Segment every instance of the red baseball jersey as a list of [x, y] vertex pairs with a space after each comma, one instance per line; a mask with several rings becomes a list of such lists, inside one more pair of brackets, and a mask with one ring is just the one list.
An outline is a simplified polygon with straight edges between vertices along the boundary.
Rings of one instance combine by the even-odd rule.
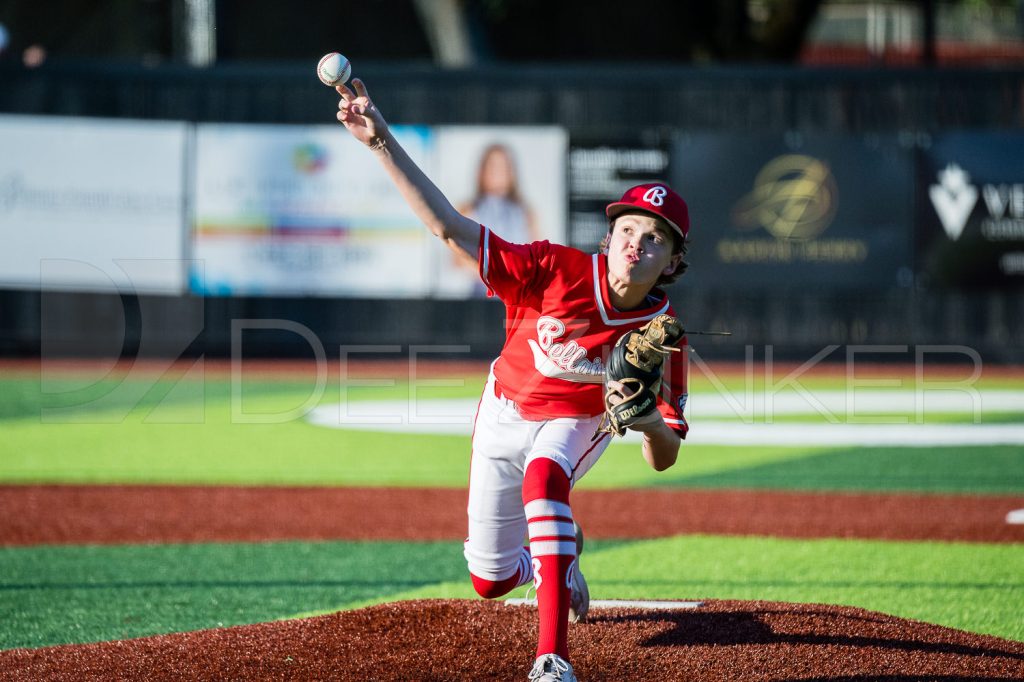
[[[616, 340], [626, 332], [640, 327], [661, 313], [675, 315], [665, 293], [655, 288], [643, 308], [622, 312], [610, 305], [607, 278], [607, 257], [544, 241], [522, 244], [508, 243], [482, 225], [478, 257], [480, 276], [491, 295], [497, 295], [506, 305], [506, 341], [494, 368], [497, 390], [516, 403], [523, 418], [541, 420], [562, 417], [591, 417], [603, 413], [603, 384], [606, 359]], [[683, 413], [687, 398], [687, 340], [683, 337], [683, 351], [667, 357], [658, 408], [668, 425], [684, 438], [689, 428]]]

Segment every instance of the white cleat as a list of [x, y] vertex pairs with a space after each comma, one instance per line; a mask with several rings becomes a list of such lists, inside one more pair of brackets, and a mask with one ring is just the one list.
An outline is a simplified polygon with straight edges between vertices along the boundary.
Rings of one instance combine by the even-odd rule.
[[578, 682], [571, 664], [556, 654], [546, 654], [537, 658], [534, 665], [529, 674], [528, 680], [538, 682]]
[[569, 618], [570, 622], [577, 623], [585, 619], [589, 609], [590, 601], [589, 589], [585, 579], [580, 569], [579, 560], [584, 544], [584, 538], [582, 530], [579, 525], [574, 522], [574, 527], [576, 538], [576, 561], [570, 581], [570, 599]]

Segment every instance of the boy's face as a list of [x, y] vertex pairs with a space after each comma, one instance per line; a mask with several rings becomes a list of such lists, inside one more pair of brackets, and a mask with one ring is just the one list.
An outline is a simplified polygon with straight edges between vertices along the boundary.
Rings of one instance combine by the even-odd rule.
[[641, 212], [627, 212], [617, 217], [612, 227], [608, 247], [608, 264], [610, 273], [621, 282], [628, 284], [641, 284], [651, 288], [663, 274], [672, 274], [681, 258], [681, 254], [673, 254], [673, 238], [670, 227], [648, 214]]

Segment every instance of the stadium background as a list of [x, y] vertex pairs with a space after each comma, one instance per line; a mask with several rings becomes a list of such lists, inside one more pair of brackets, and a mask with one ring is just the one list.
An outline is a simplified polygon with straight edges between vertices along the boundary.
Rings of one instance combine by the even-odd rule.
[[[509, 16], [487, 23], [490, 3], [465, 3], [482, 16], [467, 33], [489, 39], [472, 65], [452, 69], [430, 66], [430, 44], [411, 3], [375, 3], [364, 9], [336, 8], [306, 31], [303, 6], [256, 19], [231, 3], [216, 4], [218, 61], [207, 69], [185, 65], [189, 52], [171, 46], [173, 3], [108, 3], [98, 10], [68, 3], [87, 19], [76, 29], [33, 21], [33, 11], [17, 4], [7, 14], [28, 24], [12, 40], [4, 66], [0, 110], [15, 114], [269, 124], [330, 125], [334, 97], [308, 74], [308, 57], [342, 45], [394, 123], [426, 125], [558, 126], [568, 137], [564, 240], [591, 249], [600, 235], [600, 193], [579, 187], [576, 149], [663, 149], [665, 172], [691, 201], [695, 218], [693, 270], [670, 292], [695, 326], [714, 324], [737, 333], [701, 349], [718, 357], [735, 357], [748, 344], [805, 357], [827, 344], [964, 344], [993, 361], [1020, 361], [1023, 275], [1000, 273], [999, 254], [1020, 253], [1021, 240], [966, 243], [984, 216], [981, 200], [962, 241], [939, 244], [942, 232], [926, 193], [945, 164], [978, 155], [971, 181], [1020, 190], [1020, 132], [1024, 115], [1018, 36], [982, 46], [938, 35], [936, 64], [925, 65], [922, 45], [897, 43], [898, 20], [922, 22], [914, 3], [835, 4], [849, 14], [861, 6], [867, 29], [873, 12], [882, 14], [885, 43], [830, 51], [819, 41], [802, 50], [814, 68], [772, 62], [722, 58], [711, 66], [695, 66], [685, 38], [711, 21], [674, 3], [640, 5], [633, 20], [649, 32], [652, 24], [671, 25], [681, 33], [645, 35], [651, 55], [581, 43], [575, 57], [545, 62], [551, 40], [502, 56], [521, 4], [499, 3]], [[176, 315], [202, 319], [202, 332], [187, 352], [224, 355], [230, 351], [230, 319], [242, 316], [294, 320], [312, 329], [332, 355], [342, 343], [461, 343], [476, 357], [492, 356], [501, 341], [490, 332], [501, 317], [500, 306], [474, 299], [449, 316], [447, 302], [417, 293], [411, 300], [368, 298], [357, 290], [338, 296], [296, 298], [199, 296], [185, 290], [156, 296], [53, 291], [44, 296], [23, 283], [1, 291], [0, 353], [37, 355], [42, 328], [67, 341], [61, 353], [102, 355], [150, 336], [145, 352], [174, 356], [184, 350], [174, 331]], [[839, 220], [856, 206], [877, 205], [877, 211], [847, 218], [845, 238], [868, 238], [872, 252], [854, 267], [790, 265], [765, 273], [754, 262], [723, 268], [711, 245], [734, 226], [722, 214], [738, 202], [740, 189], [719, 190], [724, 177], [752, 189], [756, 173], [775, 156], [802, 150], [845, 174], [835, 191]], [[246, 349], [264, 355], [308, 355], [307, 343], [291, 334], [266, 333], [248, 338]], [[51, 35], [58, 44], [40, 68], [28, 69], [14, 60], [16, 48]], [[605, 161], [603, 193], [620, 189], [651, 170], [630, 168], [628, 162]], [[404, 19], [375, 37], [372, 15], [387, 11]], [[139, 31], [116, 31], [117, 39], [102, 41], [104, 21], [139, 25]], [[853, 149], [890, 149], [889, 160], [865, 154], [844, 162]], [[192, 258], [187, 210], [180, 229], [185, 258]], [[962, 16], [963, 7], [938, 3], [938, 18]], [[869, 170], [875, 163], [896, 166], [883, 181]], [[887, 63], [916, 50], [919, 64]], [[1021, 224], [1020, 207], [1011, 202], [1005, 216]], [[740, 149], [754, 146], [764, 154], [741, 159]], [[1000, 165], [999, 152], [1011, 160], [992, 174], [985, 165]], [[640, 21], [659, 12], [677, 21]], [[957, 134], [1000, 133], [959, 141]], [[867, 60], [852, 67], [828, 62]], [[705, 146], [691, 149], [695, 135]]]
[[[732, 330], [733, 337], [702, 340], [696, 348], [692, 410], [710, 410], [677, 468], [659, 479], [641, 468], [631, 445], [616, 445], [578, 493], [594, 528], [590, 578], [600, 594], [615, 597], [755, 599], [852, 605], [1021, 641], [1021, 525], [1006, 520], [1024, 504], [1020, 362], [1024, 359], [1024, 29], [1020, 2], [726, 2], [552, 3], [487, 1], [289, 3], [151, 2], [0, 3], [6, 44], [0, 55], [0, 481], [2, 579], [0, 649], [107, 640], [300, 617], [400, 599], [469, 597], [459, 550], [460, 518], [370, 532], [369, 501], [387, 489], [410, 488], [409, 508], [454, 507], [465, 482], [466, 442], [459, 429], [430, 433], [324, 429], [313, 419], [392, 408], [414, 396], [470, 404], [501, 339], [502, 306], [473, 292], [440, 290], [450, 264], [424, 249], [423, 261], [386, 260], [390, 250], [420, 252], [394, 195], [361, 191], [373, 161], [333, 146], [335, 96], [313, 76], [317, 57], [334, 48], [349, 56], [382, 110], [437, 172], [449, 173], [450, 152], [492, 136], [556, 155], [537, 191], [558, 188], [535, 206], [560, 218], [546, 229], [568, 243], [592, 250], [600, 237], [603, 203], [634, 182], [664, 176], [688, 199], [694, 218], [692, 269], [669, 292], [691, 327]], [[259, 243], [316, 254], [324, 242], [346, 266], [334, 270], [280, 257], [261, 282], [212, 281], [195, 265], [245, 262], [206, 256], [209, 241], [240, 226]], [[675, 521], [641, 539], [623, 528], [645, 526], [623, 512], [642, 499], [662, 499]], [[30, 680], [62, 657], [6, 651], [0, 667]], [[147, 195], [159, 197], [162, 223], [140, 238], [131, 218]], [[859, 425], [883, 438], [875, 445], [814, 440]], [[795, 223], [777, 220], [777, 204], [811, 178]], [[884, 442], [888, 425], [916, 426], [918, 442]], [[942, 443], [943, 434], [982, 434], [982, 444]], [[389, 276], [357, 275], [360, 253]], [[763, 438], [796, 438], [775, 443], [736, 441], [747, 429]], [[1018, 676], [1021, 651], [988, 642], [1011, 659]], [[859, 494], [876, 513], [845, 512]], [[968, 212], [940, 216], [942, 197]], [[353, 522], [319, 525], [327, 510]], [[743, 634], [740, 643], [755, 649], [767, 642]], [[750, 397], [756, 395], [775, 400], [777, 414]], [[891, 650], [914, 651], [910, 633]], [[937, 658], [913, 674], [936, 675]], [[260, 204], [268, 187], [285, 199]]]

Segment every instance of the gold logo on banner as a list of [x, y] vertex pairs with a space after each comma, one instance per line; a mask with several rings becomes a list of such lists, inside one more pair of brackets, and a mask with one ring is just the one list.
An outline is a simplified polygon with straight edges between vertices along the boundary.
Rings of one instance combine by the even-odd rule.
[[732, 216], [734, 225], [741, 230], [765, 229], [773, 238], [746, 237], [721, 239], [715, 244], [719, 262], [730, 264], [784, 264], [801, 263], [826, 264], [862, 264], [868, 257], [870, 245], [862, 238], [823, 238], [819, 236], [830, 226], [835, 217], [838, 204], [837, 184], [827, 164], [811, 156], [789, 154], [776, 157], [766, 164], [755, 177], [754, 189], [736, 203]]
[[777, 157], [764, 166], [755, 178], [753, 190], [739, 201], [733, 211], [734, 222], [740, 229], [755, 229], [761, 226], [778, 239], [801, 241], [811, 239], [825, 230], [835, 217], [838, 198], [837, 186], [828, 166], [820, 160], [804, 155], [790, 154]]

